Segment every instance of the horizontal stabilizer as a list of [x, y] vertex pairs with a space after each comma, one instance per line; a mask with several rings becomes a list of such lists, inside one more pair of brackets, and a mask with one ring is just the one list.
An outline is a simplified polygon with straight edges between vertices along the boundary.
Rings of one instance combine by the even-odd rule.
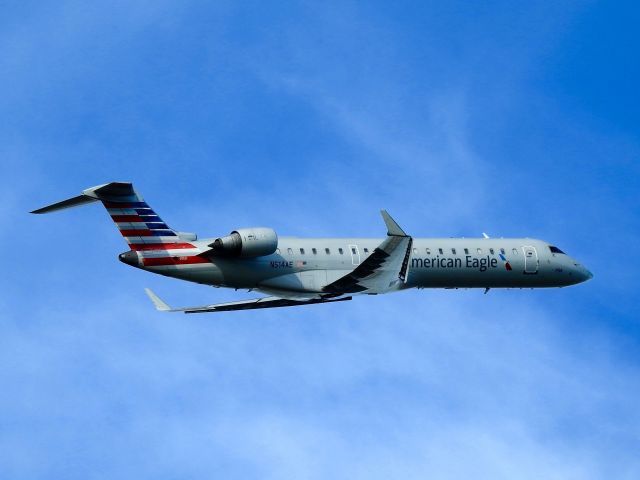
[[131, 183], [127, 182], [112, 182], [89, 188], [84, 190], [81, 195], [52, 204], [30, 212], [36, 214], [41, 214], [88, 204], [98, 200], [116, 202], [143, 202], [142, 198], [134, 189]]
[[64, 200], [41, 208], [35, 210], [29, 213], [38, 214], [42, 214], [64, 209], [70, 208], [94, 202], [99, 199], [84, 195], [80, 195], [75, 197]]

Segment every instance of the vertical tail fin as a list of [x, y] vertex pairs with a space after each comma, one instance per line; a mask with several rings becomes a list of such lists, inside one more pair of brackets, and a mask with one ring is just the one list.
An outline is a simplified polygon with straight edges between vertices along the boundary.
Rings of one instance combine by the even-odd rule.
[[[40, 214], [81, 205], [96, 201], [101, 201], [124, 238], [132, 250], [142, 250], [194, 248], [192, 244], [185, 242], [187, 235], [182, 235], [170, 228], [144, 200], [136, 191], [131, 183], [125, 182], [113, 182], [84, 190], [81, 195], [30, 212]], [[195, 235], [190, 235], [188, 240], [194, 240]]]
[[132, 250], [143, 250], [155, 244], [161, 244], [176, 243], [178, 236], [176, 232], [168, 226], [134, 189], [131, 183], [114, 183], [92, 188], [83, 191], [83, 195], [94, 196], [101, 201], [127, 243], [129, 244]]

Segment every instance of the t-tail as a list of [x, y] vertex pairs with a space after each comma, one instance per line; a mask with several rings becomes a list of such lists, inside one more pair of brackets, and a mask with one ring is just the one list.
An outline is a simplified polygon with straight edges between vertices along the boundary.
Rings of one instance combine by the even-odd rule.
[[30, 213], [41, 214], [83, 205], [97, 201], [101, 201], [132, 251], [172, 250], [177, 249], [192, 249], [196, 247], [190, 241], [196, 240], [195, 234], [177, 232], [169, 227], [145, 201], [139, 193], [134, 189], [132, 184], [127, 182], [113, 182], [89, 188], [83, 191], [81, 195], [58, 202], [33, 211]]

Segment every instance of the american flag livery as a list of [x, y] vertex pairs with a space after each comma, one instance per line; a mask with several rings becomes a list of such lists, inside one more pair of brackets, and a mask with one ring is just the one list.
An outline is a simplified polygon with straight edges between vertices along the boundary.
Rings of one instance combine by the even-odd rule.
[[102, 200], [103, 204], [122, 235], [132, 250], [137, 252], [143, 266], [187, 265], [209, 263], [207, 259], [197, 256], [199, 249], [191, 243], [183, 241], [176, 232], [168, 226], [145, 201], [133, 201], [121, 202]]
[[[168, 227], [146, 202], [141, 201], [133, 202], [116, 202], [103, 200], [102, 202], [112, 219], [127, 242], [133, 247], [139, 244], [146, 244], [150, 245], [177, 244], [178, 237], [175, 231]], [[189, 248], [194, 246], [190, 244], [185, 244]]]

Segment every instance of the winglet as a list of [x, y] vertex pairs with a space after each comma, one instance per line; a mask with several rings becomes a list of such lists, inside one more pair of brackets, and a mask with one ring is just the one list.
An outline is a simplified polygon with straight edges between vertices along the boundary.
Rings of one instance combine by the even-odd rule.
[[157, 296], [151, 289], [147, 288], [145, 288], [145, 292], [149, 297], [154, 304], [157, 310], [160, 311], [170, 311], [172, 310], [170, 306], [168, 305]]
[[407, 235], [389, 214], [386, 210], [381, 210], [381, 214], [385, 223], [387, 227], [388, 233], [386, 233], [390, 236], [401, 236], [406, 237]]

